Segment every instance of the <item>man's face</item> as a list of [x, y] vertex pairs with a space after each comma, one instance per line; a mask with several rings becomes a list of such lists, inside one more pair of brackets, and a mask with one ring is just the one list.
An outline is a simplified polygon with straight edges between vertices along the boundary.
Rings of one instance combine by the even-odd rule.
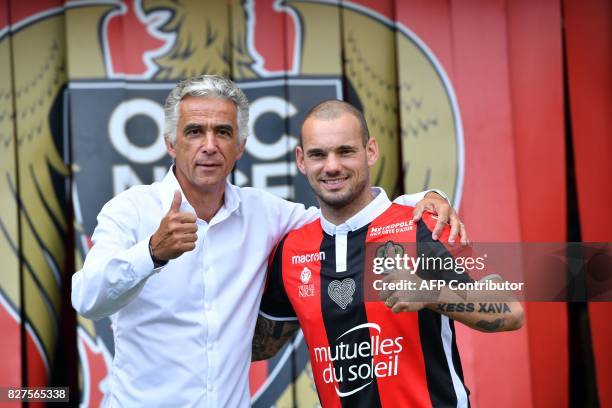
[[378, 148], [374, 139], [370, 139], [364, 147], [358, 120], [351, 114], [345, 113], [334, 119], [328, 120], [311, 117], [304, 122], [302, 129], [302, 146], [296, 147], [296, 154], [297, 164], [301, 172], [306, 175], [315, 194], [321, 202], [333, 208], [341, 208], [359, 201], [369, 195], [369, 169], [375, 162], [378, 156]]
[[221, 188], [225, 185], [225, 180], [244, 150], [244, 143], [238, 144], [237, 108], [233, 102], [225, 99], [187, 96], [179, 104], [179, 118], [176, 131], [176, 141], [174, 146], [167, 142], [167, 149], [171, 157], [175, 159], [176, 169], [176, 176], [184, 189], [193, 190], [200, 192], [212, 191]]

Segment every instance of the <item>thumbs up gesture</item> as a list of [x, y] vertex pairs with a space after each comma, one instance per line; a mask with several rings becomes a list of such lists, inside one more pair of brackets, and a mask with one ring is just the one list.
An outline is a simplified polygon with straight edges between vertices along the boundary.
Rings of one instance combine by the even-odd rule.
[[194, 249], [197, 238], [197, 233], [196, 216], [191, 213], [180, 212], [180, 207], [182, 199], [181, 192], [176, 190], [168, 213], [163, 217], [157, 230], [151, 237], [150, 242], [152, 255], [158, 260], [165, 261], [176, 258], [184, 253]]

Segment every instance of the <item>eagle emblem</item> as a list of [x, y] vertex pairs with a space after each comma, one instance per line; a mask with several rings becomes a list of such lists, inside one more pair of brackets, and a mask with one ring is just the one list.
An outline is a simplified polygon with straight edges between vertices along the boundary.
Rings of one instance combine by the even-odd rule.
[[[250, 134], [246, 152], [233, 174], [234, 184], [259, 186], [286, 198], [314, 204], [307, 182], [296, 172], [293, 154], [301, 121], [309, 107], [325, 98], [345, 99], [363, 110], [371, 131], [381, 147], [381, 157], [372, 174], [374, 183], [385, 188], [390, 195], [434, 186], [448, 192], [455, 205], [460, 201], [463, 173], [463, 140], [460, 115], [452, 87], [442, 67], [427, 45], [402, 23], [357, 1], [336, 2], [309, 0], [183, 1], [159, 0], [97, 1], [93, 0], [50, 8], [46, 2], [33, 2], [6, 21], [0, 16], [0, 255], [5, 269], [0, 275], [0, 326], [10, 328], [4, 336], [17, 346], [6, 349], [7, 372], [20, 382], [21, 357], [28, 359], [29, 386], [48, 384], [62, 327], [63, 297], [68, 296], [70, 274], [81, 267], [99, 208], [115, 194], [133, 184], [149, 183], [162, 177], [170, 163], [160, 147], [161, 133], [159, 106], [176, 80], [204, 73], [226, 75], [239, 82], [252, 103]], [[253, 365], [251, 382], [253, 406], [283, 405], [291, 400], [290, 372], [299, 372], [295, 386], [311, 391], [301, 395], [304, 405], [318, 402], [307, 367], [307, 353], [300, 337], [270, 362]], [[113, 347], [109, 320], [94, 323], [79, 318], [78, 336], [83, 406], [98, 406], [102, 400]], [[19, 346], [22, 331], [32, 352], [22, 357]], [[344, 305], [349, 292], [336, 290], [333, 295]], [[275, 381], [266, 381], [267, 375], [275, 375]], [[287, 358], [294, 351], [298, 358]]]

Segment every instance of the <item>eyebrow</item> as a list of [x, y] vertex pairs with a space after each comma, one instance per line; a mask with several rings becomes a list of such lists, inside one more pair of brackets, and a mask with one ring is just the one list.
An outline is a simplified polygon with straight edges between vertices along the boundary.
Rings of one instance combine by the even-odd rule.
[[233, 134], [234, 129], [232, 125], [230, 124], [222, 124], [215, 126], [215, 129], [218, 130], [228, 130], [232, 132]]
[[311, 148], [306, 151], [306, 154], [311, 155], [309, 154], [324, 153], [324, 150], [320, 148]]
[[306, 152], [308, 154], [319, 153], [323, 153], [329, 151], [355, 151], [359, 149], [355, 146], [351, 145], [341, 145], [332, 149], [314, 148], [307, 149]]
[[[186, 125], [185, 125], [183, 129], [183, 133], [188, 133], [189, 131], [196, 130], [202, 130], [202, 126], [200, 124], [194, 123], [190, 123]], [[232, 132], [233, 134], [234, 130], [234, 127], [230, 124], [221, 124], [216, 126], [215, 125], [215, 130], [228, 130]]]
[[189, 131], [196, 130], [200, 130], [202, 129], [201, 125], [193, 123], [188, 123], [190, 124], [185, 125], [183, 129], [183, 133], [188, 133]]

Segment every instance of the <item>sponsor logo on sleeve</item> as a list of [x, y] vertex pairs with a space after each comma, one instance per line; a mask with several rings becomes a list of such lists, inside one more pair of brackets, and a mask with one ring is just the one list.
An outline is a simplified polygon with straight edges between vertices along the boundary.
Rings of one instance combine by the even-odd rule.
[[310, 269], [304, 266], [300, 274], [300, 279], [302, 284], [298, 286], [298, 295], [301, 297], [313, 297], [315, 294], [315, 288], [313, 283], [310, 283], [310, 278], [311, 280], [312, 273]]

